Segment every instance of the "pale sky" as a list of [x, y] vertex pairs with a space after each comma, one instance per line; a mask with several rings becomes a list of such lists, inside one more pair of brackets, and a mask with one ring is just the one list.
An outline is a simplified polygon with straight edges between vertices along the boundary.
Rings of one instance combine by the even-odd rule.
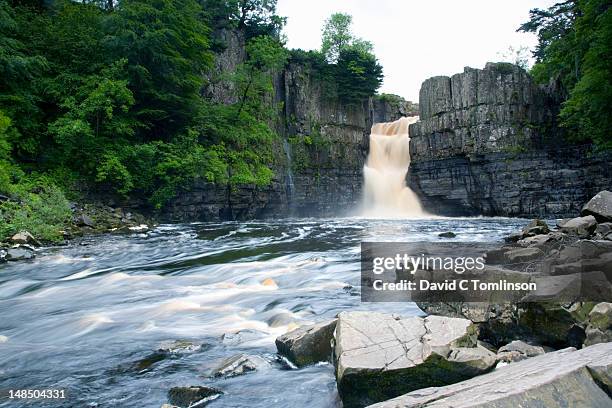
[[530, 8], [547, 8], [559, 0], [419, 0], [278, 0], [277, 14], [288, 18], [284, 32], [288, 39], [288, 48], [320, 49], [321, 30], [325, 19], [335, 12], [344, 12], [353, 15], [353, 32], [357, 36], [370, 41], [374, 44], [374, 51], [384, 69], [385, 81], [379, 92], [394, 93], [418, 103], [419, 86], [427, 78], [438, 75], [451, 75], [462, 71], [465, 66], [482, 68], [487, 61], [498, 61], [502, 59], [499, 54], [506, 52], [509, 46], [526, 46], [531, 49], [536, 43], [535, 35], [515, 32], [517, 28], [527, 20]]

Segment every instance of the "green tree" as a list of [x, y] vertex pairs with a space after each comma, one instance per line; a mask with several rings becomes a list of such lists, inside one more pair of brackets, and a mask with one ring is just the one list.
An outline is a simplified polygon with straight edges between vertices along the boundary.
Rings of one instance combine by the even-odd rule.
[[351, 46], [341, 49], [337, 65], [337, 73], [338, 93], [340, 98], [347, 102], [359, 102], [375, 94], [377, 89], [381, 86], [383, 78], [382, 66], [378, 62], [375, 56], [358, 46]]
[[40, 123], [42, 113], [38, 106], [39, 98], [35, 91], [34, 81], [48, 68], [47, 60], [42, 56], [31, 53], [26, 44], [19, 36], [22, 26], [21, 18], [26, 12], [17, 13], [6, 1], [0, 0], [0, 107], [6, 116], [11, 119], [13, 125], [6, 130], [6, 141], [11, 143], [12, 148], [22, 155], [33, 156], [38, 150], [38, 136], [41, 132]]
[[612, 86], [609, 81], [612, 76], [612, 12], [609, 0], [569, 0], [557, 4], [545, 10], [535, 9], [530, 12], [530, 20], [519, 28], [520, 31], [533, 32], [537, 33], [539, 42], [534, 54], [537, 61], [531, 71], [538, 82], [547, 82], [552, 79], [560, 82], [567, 97], [560, 114], [561, 124], [569, 130], [568, 134], [571, 139], [579, 141], [592, 141], [604, 148], [612, 148]]
[[334, 13], [326, 20], [322, 32], [322, 40], [321, 51], [329, 62], [334, 63], [338, 60], [340, 53], [343, 48], [347, 47], [355, 40], [351, 29], [352, 21], [352, 16], [345, 13]]
[[233, 80], [236, 84], [236, 89], [239, 99], [239, 104], [237, 114], [238, 117], [247, 105], [250, 107], [252, 112], [261, 110], [266, 105], [261, 101], [266, 94], [272, 91], [272, 72], [280, 70], [285, 64], [289, 55], [282, 45], [275, 38], [268, 36], [261, 36], [251, 39], [247, 44], [246, 49], [248, 58], [246, 62], [239, 67]]
[[206, 25], [202, 8], [195, 0], [123, 0], [108, 19], [108, 34], [105, 41], [115, 59], [126, 58], [130, 90], [134, 95], [135, 102], [133, 108], [134, 115], [140, 123], [139, 132], [141, 139], [160, 139], [170, 140], [172, 135], [185, 130], [194, 120], [202, 106], [200, 92], [203, 82], [203, 72], [210, 67], [212, 60], [208, 41], [209, 29]]

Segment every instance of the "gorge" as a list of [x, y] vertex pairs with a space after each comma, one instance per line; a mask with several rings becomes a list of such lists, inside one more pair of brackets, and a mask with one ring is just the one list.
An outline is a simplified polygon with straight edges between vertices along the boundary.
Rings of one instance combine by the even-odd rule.
[[[357, 103], [345, 103], [327, 94], [324, 84], [313, 66], [302, 62], [292, 62], [274, 77], [274, 102], [284, 107], [275, 126], [282, 138], [276, 145], [273, 182], [265, 188], [246, 185], [235, 188], [199, 181], [171, 201], [164, 210], [164, 218], [175, 221], [264, 218], [277, 215], [304, 216], [348, 215], [354, 213], [363, 199], [363, 169], [370, 146], [370, 129], [375, 123], [391, 122], [404, 117], [419, 116], [419, 121], [410, 125], [410, 169], [405, 180], [430, 213], [444, 215], [474, 215], [538, 217], [562, 217], [576, 213], [587, 199], [612, 183], [610, 153], [595, 151], [591, 145], [566, 143], [556, 119], [562, 97], [553, 82], [547, 86], [537, 85], [522, 68], [507, 63], [489, 64], [483, 69], [466, 68], [464, 72], [450, 77], [433, 77], [422, 83], [418, 105], [392, 95], [375, 96]], [[219, 57], [218, 71], [232, 71], [244, 58], [244, 39], [239, 32], [225, 31], [219, 34], [228, 45]], [[228, 102], [232, 99], [225, 83], [212, 81], [205, 92], [215, 100]]]

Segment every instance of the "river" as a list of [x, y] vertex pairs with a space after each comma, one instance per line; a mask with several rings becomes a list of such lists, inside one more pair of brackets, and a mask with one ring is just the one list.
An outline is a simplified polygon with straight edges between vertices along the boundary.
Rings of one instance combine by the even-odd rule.
[[[109, 235], [72, 241], [68, 246], [42, 249], [34, 261], [0, 265], [0, 389], [66, 389], [68, 398], [63, 401], [36, 401], [36, 407], [159, 407], [167, 401], [166, 392], [174, 386], [207, 385], [222, 389], [225, 394], [208, 407], [339, 407], [332, 364], [321, 364], [296, 370], [277, 358], [274, 339], [292, 327], [332, 317], [346, 309], [377, 310], [413, 316], [422, 312], [412, 303], [361, 303], [359, 293], [361, 241], [443, 241], [437, 234], [454, 230], [459, 242], [494, 242], [525, 224], [525, 220], [501, 218], [437, 218], [413, 220], [382, 220], [358, 218], [337, 218], [162, 225], [146, 233], [134, 235]], [[258, 371], [229, 379], [209, 379], [210, 372], [220, 361], [238, 353], [257, 355], [270, 362]], [[154, 352], [163, 341], [182, 339], [201, 346], [161, 357]], [[13, 401], [2, 400], [0, 407], [34, 406]]]

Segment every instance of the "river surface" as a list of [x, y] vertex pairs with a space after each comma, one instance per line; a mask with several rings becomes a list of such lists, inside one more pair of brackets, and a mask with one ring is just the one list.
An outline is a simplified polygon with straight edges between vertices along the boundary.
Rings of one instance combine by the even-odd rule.
[[[62, 401], [26, 403], [0, 400], [0, 407], [159, 407], [167, 401], [166, 392], [174, 386], [205, 385], [221, 388], [225, 394], [207, 406], [212, 407], [339, 407], [332, 364], [320, 364], [296, 370], [277, 358], [274, 339], [293, 327], [329, 318], [344, 310], [373, 310], [412, 315], [423, 314], [413, 303], [361, 303], [359, 293], [361, 241], [440, 241], [439, 232], [454, 231], [461, 242], [496, 242], [525, 223], [525, 219], [475, 218], [396, 220], [338, 218], [162, 225], [146, 233], [127, 236], [112, 235], [73, 241], [66, 247], [42, 249], [34, 261], [0, 265], [0, 389], [66, 389], [68, 398]], [[240, 353], [260, 356], [268, 362], [259, 371], [227, 379], [209, 379], [210, 371], [224, 359]], [[162, 341], [187, 340], [199, 346], [160, 356], [155, 353]]]

